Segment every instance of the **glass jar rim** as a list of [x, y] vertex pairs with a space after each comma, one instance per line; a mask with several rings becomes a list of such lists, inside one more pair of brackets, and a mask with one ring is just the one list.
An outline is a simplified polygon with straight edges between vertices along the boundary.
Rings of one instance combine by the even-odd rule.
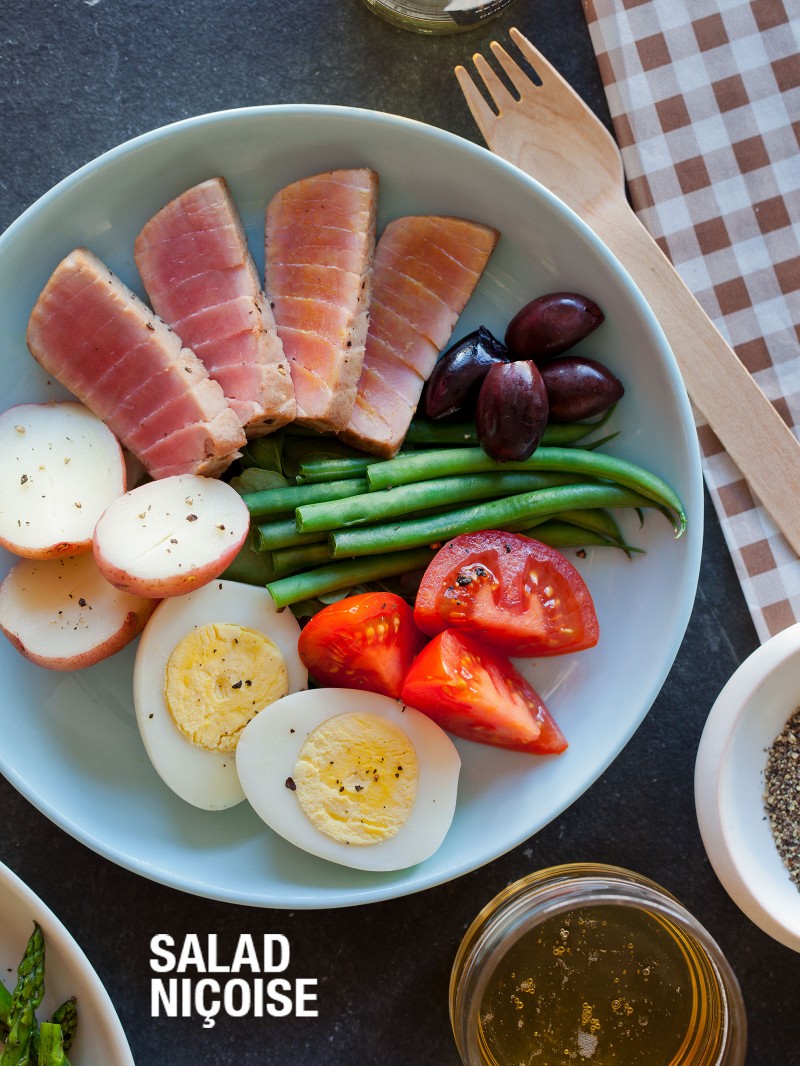
[[527, 932], [547, 919], [581, 907], [617, 905], [647, 910], [670, 922], [696, 941], [703, 950], [716, 982], [724, 1015], [724, 1040], [718, 1056], [710, 1066], [744, 1066], [746, 1046], [746, 1015], [738, 980], [722, 950], [707, 930], [671, 893], [649, 878], [622, 867], [596, 863], [573, 863], [546, 868], [522, 878], [503, 889], [479, 912], [462, 939], [452, 968], [450, 984], [450, 1008], [451, 1024], [459, 1053], [465, 1066], [480, 1066], [481, 1062], [477, 1047], [478, 1015], [487, 985], [504, 955]]
[[393, 25], [422, 34], [435, 35], [469, 31], [499, 15], [514, 0], [475, 0], [475, 3], [462, 9], [455, 5], [449, 10], [446, 0], [437, 5], [423, 0], [364, 0], [367, 7]]

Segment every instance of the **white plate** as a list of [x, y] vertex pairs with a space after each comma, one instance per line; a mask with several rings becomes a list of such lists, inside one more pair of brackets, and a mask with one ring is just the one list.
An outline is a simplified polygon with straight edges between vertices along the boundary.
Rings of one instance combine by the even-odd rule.
[[599, 647], [579, 655], [529, 664], [530, 677], [550, 705], [572, 745], [563, 757], [547, 760], [460, 742], [463, 764], [456, 820], [441, 850], [423, 865], [397, 874], [371, 875], [326, 864], [273, 837], [246, 806], [215, 814], [198, 811], [168, 792], [150, 765], [138, 735], [131, 700], [132, 648], [87, 671], [61, 676], [31, 667], [4, 641], [0, 647], [0, 674], [4, 680], [0, 767], [16, 787], [56, 823], [107, 858], [157, 881], [213, 898], [274, 907], [307, 908], [342, 906], [398, 896], [441, 883], [490, 861], [535, 833], [583, 793], [620, 751], [650, 708], [674, 660], [689, 618], [698, 575], [702, 528], [701, 474], [695, 430], [681, 378], [662, 333], [635, 286], [610, 253], [564, 205], [520, 171], [467, 141], [408, 120], [366, 111], [297, 105], [228, 111], [179, 123], [130, 141], [81, 169], [37, 202], [0, 239], [0, 327], [5, 404], [61, 395], [25, 350], [24, 334], [28, 314], [55, 263], [78, 244], [88, 246], [140, 292], [131, 247], [143, 223], [170, 198], [201, 179], [220, 174], [228, 179], [259, 265], [263, 262], [262, 233], [264, 206], [277, 188], [302, 176], [337, 167], [368, 164], [381, 174], [379, 224], [404, 213], [442, 213], [466, 216], [496, 226], [503, 235], [486, 274], [458, 324], [457, 336], [482, 323], [501, 334], [513, 312], [538, 293], [567, 289], [587, 293], [603, 307], [607, 321], [581, 348], [615, 368], [628, 390], [613, 419], [620, 436], [607, 450], [638, 462], [667, 478], [683, 498], [691, 520], [687, 534], [676, 542], [664, 517], [650, 510], [643, 530], [627, 515], [624, 530], [648, 553], [631, 561], [616, 550], [591, 551], [579, 564], [595, 598], [602, 631]]
[[45, 996], [36, 1014], [40, 1021], [48, 1019], [54, 1010], [70, 996], [77, 996], [79, 1019], [75, 1043], [69, 1053], [71, 1061], [78, 1062], [83, 1066], [133, 1066], [134, 1061], [119, 1019], [104, 987], [82, 950], [59, 920], [25, 884], [7, 867], [0, 862], [0, 967], [5, 985], [11, 991], [16, 980], [16, 971], [35, 921], [41, 926], [45, 940]]

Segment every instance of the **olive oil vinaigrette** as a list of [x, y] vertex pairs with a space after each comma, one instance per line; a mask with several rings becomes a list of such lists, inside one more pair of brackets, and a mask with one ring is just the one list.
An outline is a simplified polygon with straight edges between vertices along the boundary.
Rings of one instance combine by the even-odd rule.
[[465, 1066], [548, 1066], [575, 1061], [604, 1066], [737, 1066], [745, 1061], [746, 1023], [737, 981], [715, 943], [680, 904], [655, 884], [632, 873], [607, 867], [578, 865], [545, 870], [511, 886], [484, 909], [466, 935], [455, 962], [451, 986], [451, 1013], [456, 1040]]
[[598, 1064], [624, 1063], [628, 1066], [656, 1066], [692, 1062], [722, 1023], [724, 1004], [715, 993], [706, 956], [681, 930], [657, 915], [643, 910], [610, 905], [573, 911], [550, 919], [515, 943], [491, 976], [479, 1013], [479, 1041], [486, 1063], [497, 1066], [526, 1061], [533, 1055], [537, 1063], [562, 1063], [573, 1054]]

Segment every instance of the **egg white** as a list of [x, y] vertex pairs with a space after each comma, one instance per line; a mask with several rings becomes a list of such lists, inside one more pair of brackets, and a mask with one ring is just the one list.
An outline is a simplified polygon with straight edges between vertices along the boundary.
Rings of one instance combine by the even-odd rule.
[[164, 600], [156, 607], [141, 636], [134, 665], [133, 690], [137, 720], [144, 745], [156, 771], [169, 788], [190, 804], [206, 810], [222, 810], [242, 802], [246, 798], [238, 777], [234, 755], [207, 750], [191, 743], [178, 729], [167, 706], [164, 693], [167, 660], [177, 644], [194, 628], [217, 623], [231, 623], [259, 631], [276, 645], [285, 659], [290, 693], [306, 688], [308, 676], [296, 650], [301, 627], [289, 611], [278, 612], [269, 594], [262, 588], [230, 581], [216, 580], [191, 593]]
[[[276, 701], [247, 725], [240, 736], [236, 756], [239, 779], [251, 806], [273, 831], [307, 852], [336, 863], [358, 869], [376, 871], [401, 870], [429, 858], [442, 844], [454, 816], [461, 759], [448, 735], [429, 717], [389, 697], [360, 690], [321, 688], [291, 694]], [[351, 712], [373, 714], [389, 720], [406, 734], [415, 748], [420, 768], [416, 799], [408, 820], [393, 837], [372, 845], [349, 845], [333, 840], [317, 830], [303, 812], [294, 792], [285, 783], [292, 776], [301, 747], [309, 734], [329, 718]]]

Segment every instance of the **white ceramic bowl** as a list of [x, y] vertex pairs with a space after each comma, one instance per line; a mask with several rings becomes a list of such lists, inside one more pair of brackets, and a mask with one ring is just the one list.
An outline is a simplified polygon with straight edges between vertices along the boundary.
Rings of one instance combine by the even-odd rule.
[[[270, 833], [246, 804], [223, 812], [200, 812], [169, 792], [153, 770], [137, 731], [131, 697], [132, 647], [88, 670], [58, 676], [27, 664], [5, 641], [0, 641], [0, 670], [5, 694], [0, 709], [0, 768], [18, 789], [59, 825], [105, 856], [152, 879], [209, 897], [270, 907], [330, 907], [369, 902], [423, 889], [474, 869], [529, 838], [581, 795], [617, 755], [653, 704], [678, 651], [692, 607], [698, 574], [702, 533], [702, 480], [695, 428], [682, 380], [662, 332], [631, 278], [593, 233], [557, 199], [520, 171], [472, 143], [407, 119], [345, 108], [296, 105], [247, 109], [203, 116], [143, 135], [90, 163], [38, 201], [0, 239], [0, 329], [4, 404], [42, 399], [58, 392], [26, 351], [24, 336], [28, 315], [52, 268], [77, 244], [88, 246], [140, 292], [131, 249], [138, 230], [166, 201], [194, 183], [217, 174], [227, 178], [258, 264], [263, 263], [263, 221], [266, 202], [283, 184], [334, 167], [368, 165], [380, 174], [379, 225], [406, 212], [462, 215], [495, 226], [502, 235], [490, 265], [456, 327], [460, 336], [482, 323], [501, 335], [514, 312], [537, 294], [565, 289], [587, 293], [603, 307], [607, 321], [580, 347], [614, 369], [628, 390], [612, 421], [619, 434], [607, 449], [665, 477], [682, 497], [689, 516], [689, 531], [677, 542], [663, 516], [651, 510], [641, 531], [634, 514], [623, 517], [624, 532], [647, 553], [630, 560], [617, 550], [597, 549], [576, 560], [594, 596], [601, 627], [599, 646], [581, 654], [528, 663], [527, 671], [571, 742], [564, 756], [543, 759], [459, 741], [463, 764], [456, 817], [444, 844], [430, 860], [406, 871], [376, 875], [338, 867], [303, 853]], [[12, 560], [0, 556], [0, 576]]]
[[741, 910], [768, 935], [796, 951], [800, 951], [800, 890], [791, 880], [775, 844], [763, 800], [766, 761], [770, 747], [800, 702], [800, 624], [793, 625], [770, 639], [743, 662], [720, 693], [708, 717], [698, 749], [695, 774], [695, 793], [698, 823], [708, 857], [720, 881]]
[[0, 862], [0, 970], [10, 991], [16, 979], [16, 971], [35, 920], [41, 926], [45, 940], [45, 996], [37, 1014], [40, 1020], [47, 1019], [59, 1005], [72, 995], [78, 998], [79, 1020], [75, 1043], [70, 1052], [71, 1061], [87, 1066], [135, 1066], [127, 1040], [112, 1003], [102, 983], [82, 950], [51, 910], [7, 867]]

